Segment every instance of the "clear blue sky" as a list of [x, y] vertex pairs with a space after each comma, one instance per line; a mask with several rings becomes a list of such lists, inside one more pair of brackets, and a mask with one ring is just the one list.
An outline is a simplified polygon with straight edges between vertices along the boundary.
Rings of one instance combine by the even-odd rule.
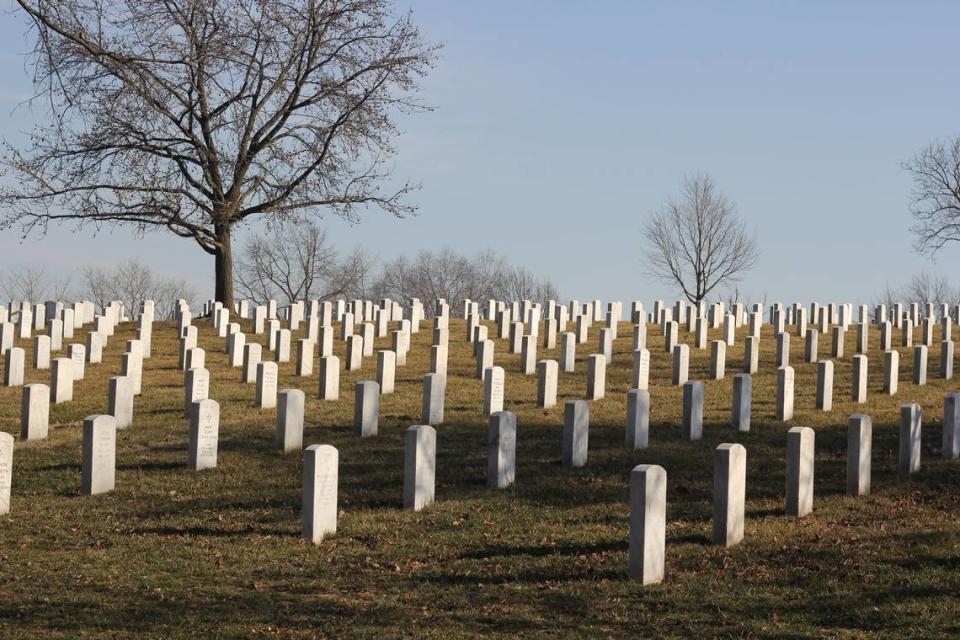
[[[616, 299], [675, 298], [676, 291], [647, 277], [639, 229], [644, 216], [675, 192], [685, 173], [709, 172], [759, 234], [762, 261], [740, 286], [743, 292], [772, 300], [870, 301], [887, 280], [895, 283], [922, 269], [956, 274], [960, 247], [943, 252], [936, 265], [912, 253], [907, 205], [910, 180], [898, 164], [931, 139], [960, 134], [960, 85], [957, 81], [959, 2], [585, 2], [411, 0], [415, 17], [429, 39], [445, 43], [437, 68], [424, 84], [423, 97], [436, 111], [403, 119], [396, 173], [424, 184], [413, 197], [420, 208], [416, 218], [399, 221], [373, 210], [356, 227], [329, 218], [330, 234], [349, 248], [358, 243], [385, 257], [443, 245], [468, 252], [491, 246], [521, 265], [552, 278], [565, 297]], [[92, 239], [89, 232], [64, 229], [22, 244], [9, 233], [0, 236], [0, 266], [43, 262], [66, 268], [81, 262], [107, 263], [136, 255], [165, 273], [192, 277], [206, 292], [212, 290], [212, 259], [186, 240], [154, 234], [141, 241], [119, 229]], [[7, 15], [0, 23], [0, 106], [7, 115], [30, 90], [20, 23]], [[8, 137], [27, 127], [33, 114], [21, 108], [0, 122], [0, 133]]]

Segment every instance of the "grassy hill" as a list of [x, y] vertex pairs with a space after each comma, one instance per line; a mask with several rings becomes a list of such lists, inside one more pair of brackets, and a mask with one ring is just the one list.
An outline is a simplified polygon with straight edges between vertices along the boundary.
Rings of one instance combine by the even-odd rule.
[[[621, 322], [603, 400], [591, 402], [590, 461], [582, 470], [560, 467], [563, 398], [585, 397], [586, 357], [597, 351], [597, 324], [577, 353], [577, 373], [560, 375], [557, 407], [536, 408], [536, 376], [524, 376], [504, 340], [497, 340], [495, 362], [506, 369], [506, 408], [518, 415], [517, 483], [505, 492], [485, 487], [487, 422], [481, 415], [482, 391], [462, 321], [451, 321], [446, 420], [437, 430], [437, 503], [419, 513], [402, 511], [403, 430], [419, 421], [422, 376], [429, 370], [431, 323], [413, 337], [407, 365], [397, 370], [397, 391], [381, 400], [380, 435], [363, 441], [352, 435], [353, 382], [375, 378], [376, 357], [366, 358], [360, 372], [342, 372], [340, 401], [317, 400], [318, 376], [295, 377], [293, 362], [280, 365], [280, 388], [299, 387], [307, 392], [305, 444], [330, 443], [340, 450], [339, 534], [314, 547], [300, 540], [301, 457], [281, 454], [273, 445], [275, 411], [254, 408], [254, 386], [240, 383], [240, 369], [228, 368], [224, 344], [205, 320], [196, 320], [211, 376], [210, 396], [221, 405], [219, 463], [215, 471], [186, 470], [187, 421], [182, 417], [183, 373], [177, 369], [177, 337], [173, 323], [154, 324], [152, 357], [144, 365], [143, 394], [136, 399], [134, 426], [118, 434], [116, 491], [97, 497], [80, 496], [81, 422], [86, 415], [106, 412], [108, 377], [119, 374], [124, 341], [133, 338], [134, 323], [121, 324], [105, 349], [103, 364], [89, 366], [70, 403], [52, 406], [49, 439], [16, 445], [11, 514], [0, 519], [0, 636], [5, 638], [416, 637], [834, 637], [927, 638], [960, 636], [960, 462], [940, 458], [943, 394], [960, 383], [938, 379], [939, 328], [931, 351], [929, 384], [911, 385], [912, 349], [902, 349], [900, 390], [894, 398], [882, 394], [882, 358], [872, 326], [868, 402], [859, 406], [849, 399], [855, 331], [847, 331], [845, 357], [836, 362], [833, 412], [814, 410], [816, 364], [802, 364], [803, 340], [793, 337], [791, 362], [796, 371], [796, 418], [787, 424], [774, 420], [774, 341], [769, 324], [763, 328], [760, 372], [754, 375], [752, 431], [738, 434], [729, 427], [732, 375], [742, 367], [744, 327], [727, 351], [727, 378], [706, 383], [705, 436], [699, 443], [680, 439], [681, 389], [669, 385], [671, 361], [655, 325], [648, 330], [651, 359], [651, 445], [641, 452], [624, 449], [625, 396], [632, 366], [630, 324]], [[668, 472], [667, 562], [665, 583], [645, 588], [627, 578], [628, 485], [630, 468], [641, 463], [661, 464]], [[730, 550], [710, 545], [713, 448], [721, 442], [741, 442], [747, 449], [747, 513], [745, 541]], [[816, 494], [813, 515], [797, 520], [784, 516], [785, 431], [796, 424], [816, 428]], [[872, 415], [874, 427], [872, 496], [859, 499], [844, 496], [847, 416], [858, 411]], [[923, 412], [923, 470], [904, 483], [896, 478], [898, 409], [906, 401], [920, 402]], [[0, 425], [7, 432], [19, 433], [20, 388], [0, 388]], [[706, 379], [710, 351], [691, 348], [690, 379]], [[49, 371], [32, 371], [29, 343], [17, 341], [27, 349], [27, 382], [49, 382]], [[538, 358], [558, 358], [557, 350], [540, 350]], [[821, 358], [829, 354], [829, 339], [821, 337]], [[335, 350], [343, 362], [345, 343], [336, 340]], [[72, 342], [84, 342], [86, 327]]]

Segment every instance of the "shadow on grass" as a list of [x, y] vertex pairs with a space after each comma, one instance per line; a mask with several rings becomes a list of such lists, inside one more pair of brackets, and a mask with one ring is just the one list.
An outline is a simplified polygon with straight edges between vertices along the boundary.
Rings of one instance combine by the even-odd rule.
[[531, 546], [525, 545], [487, 545], [481, 548], [461, 553], [458, 557], [462, 559], [488, 559], [499, 557], [525, 556], [530, 557], [559, 556], [576, 556], [613, 551], [626, 551], [628, 547], [627, 540], [612, 542], [599, 542], [591, 544], [571, 544], [567, 543], [559, 544]]

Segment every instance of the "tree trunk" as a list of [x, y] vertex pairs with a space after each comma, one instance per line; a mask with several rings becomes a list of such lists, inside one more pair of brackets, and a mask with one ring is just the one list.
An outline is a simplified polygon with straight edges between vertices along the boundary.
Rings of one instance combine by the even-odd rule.
[[231, 226], [226, 226], [217, 229], [217, 238], [219, 246], [215, 254], [215, 300], [221, 302], [232, 314], [234, 306], [233, 294], [232, 251]]

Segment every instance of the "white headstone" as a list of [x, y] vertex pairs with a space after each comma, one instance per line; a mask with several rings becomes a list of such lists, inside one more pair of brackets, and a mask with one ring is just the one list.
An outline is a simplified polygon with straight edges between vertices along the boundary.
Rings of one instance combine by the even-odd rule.
[[942, 446], [943, 456], [948, 459], [955, 459], [960, 458], [960, 393], [954, 392], [945, 394], [944, 400], [944, 408], [943, 412], [944, 418], [942, 440]]
[[564, 466], [573, 467], [581, 467], [586, 464], [588, 456], [589, 422], [589, 403], [584, 400], [567, 400], [565, 404], [562, 450], [562, 462]]
[[394, 393], [395, 383], [395, 375], [396, 365], [395, 352], [388, 350], [381, 350], [377, 352], [377, 381], [380, 393], [385, 395]]
[[354, 415], [353, 429], [354, 435], [363, 438], [377, 436], [378, 428], [381, 389], [379, 384], [374, 381], [358, 381], [355, 386]]
[[42, 384], [35, 383], [25, 385], [22, 390], [21, 407], [21, 421], [20, 440], [28, 440], [43, 439], [47, 437], [49, 426], [49, 412], [51, 396], [49, 386]]
[[102, 362], [102, 353], [105, 340], [103, 336], [95, 331], [93, 331], [87, 334], [86, 353], [87, 363], [94, 364]]
[[448, 347], [447, 343], [442, 343], [431, 346], [430, 372], [445, 375], [447, 374], [448, 352]]
[[866, 355], [858, 354], [853, 357], [853, 365], [851, 391], [851, 396], [854, 401], [860, 403], [866, 402], [867, 394], [867, 388], [868, 360]]
[[901, 478], [906, 478], [911, 474], [920, 470], [921, 463], [921, 434], [922, 414], [921, 407], [915, 403], [901, 404], [900, 411], [898, 473]]
[[13, 436], [5, 432], [0, 432], [0, 515], [7, 515], [10, 511], [12, 481], [13, 463], [14, 441]]
[[303, 479], [302, 532], [304, 539], [314, 544], [320, 543], [323, 538], [336, 533], [337, 523], [338, 465], [338, 450], [331, 445], [311, 445], [304, 450]]
[[262, 345], [252, 342], [246, 343], [243, 347], [243, 357], [242, 380], [244, 383], [251, 384], [256, 382], [257, 368], [261, 361], [262, 351]]
[[280, 363], [285, 363], [290, 361], [291, 349], [291, 334], [289, 329], [278, 329], [276, 333], [275, 344], [275, 355], [274, 353], [275, 362]]
[[192, 470], [200, 470], [217, 467], [218, 453], [219, 419], [220, 409], [219, 404], [214, 400], [205, 398], [192, 403], [190, 409], [190, 424], [188, 438], [188, 468]]
[[570, 373], [575, 371], [576, 345], [577, 342], [575, 334], [568, 332], [561, 333], [561, 342], [559, 358], [560, 367], [563, 372]]
[[704, 407], [704, 384], [699, 381], [688, 381], [683, 384], [682, 407], [682, 437], [687, 440], [698, 440], [702, 439]]
[[716, 447], [714, 458], [713, 543], [727, 547], [733, 546], [742, 541], [744, 533], [744, 523], [746, 472], [746, 450], [741, 444], [725, 443]]
[[404, 476], [404, 508], [416, 511], [423, 509], [434, 501], [435, 492], [436, 430], [431, 425], [417, 425], [408, 428], [405, 435]]
[[319, 387], [319, 398], [322, 400], [337, 400], [339, 397], [339, 388], [340, 362], [338, 357], [332, 355], [320, 358]]
[[94, 495], [113, 491], [115, 484], [116, 423], [112, 415], [92, 415], [84, 419], [83, 426], [83, 449], [81, 483], [81, 492], [87, 495]]
[[24, 381], [25, 355], [24, 349], [18, 347], [14, 347], [7, 350], [4, 354], [4, 386], [11, 387], [18, 386], [22, 386]]
[[605, 394], [606, 380], [606, 358], [601, 354], [591, 354], [588, 359], [587, 384], [587, 394], [586, 396], [588, 400], [598, 400], [603, 398]]
[[792, 367], [787, 366], [777, 368], [776, 407], [776, 416], [779, 421], [789, 421], [793, 419], [794, 407], [794, 371]]
[[713, 340], [711, 344], [710, 368], [709, 373], [711, 379], [716, 380], [722, 380], [725, 376], [726, 342], [719, 340]]
[[494, 488], [503, 489], [513, 484], [515, 476], [516, 434], [516, 416], [510, 411], [499, 411], [490, 415], [488, 433], [487, 462], [487, 485]]
[[850, 416], [848, 423], [846, 487], [848, 495], [857, 496], [864, 496], [870, 494], [871, 478], [872, 422], [870, 416], [858, 413]]
[[537, 365], [538, 382], [537, 391], [537, 406], [543, 408], [549, 408], [555, 406], [557, 399], [558, 373], [558, 362], [554, 360], [541, 360]]
[[808, 427], [792, 427], [787, 434], [786, 489], [786, 512], [788, 516], [801, 517], [810, 513], [813, 506], [814, 482], [815, 435], [814, 430]]
[[275, 436], [275, 444], [285, 453], [302, 450], [305, 410], [305, 393], [299, 389], [283, 389], [278, 394], [276, 431]]
[[649, 438], [649, 419], [650, 397], [648, 390], [634, 388], [627, 391], [625, 444], [628, 449], [647, 449]]
[[815, 407], [823, 411], [832, 411], [833, 382], [834, 364], [831, 360], [824, 360], [817, 363], [817, 382]]
[[442, 424], [444, 417], [444, 407], [446, 380], [446, 376], [433, 373], [429, 373], [424, 376], [423, 381], [422, 423], [433, 426]]
[[926, 346], [921, 344], [914, 347], [913, 376], [913, 383], [916, 385], [925, 385], [927, 377], [928, 349]]
[[187, 369], [184, 380], [184, 416], [189, 418], [193, 403], [209, 398], [210, 375], [208, 370], [204, 368]]
[[361, 335], [352, 335], [347, 338], [347, 346], [345, 362], [346, 371], [354, 371], [360, 369], [362, 365], [363, 347], [363, 339]]
[[945, 340], [941, 342], [940, 361], [940, 367], [939, 372], [942, 379], [948, 380], [952, 379], [953, 375], [955, 352], [955, 346], [953, 342], [949, 340]]
[[115, 418], [117, 429], [124, 429], [132, 426], [134, 409], [134, 396], [131, 381], [128, 376], [111, 376], [108, 385], [108, 413]]
[[738, 431], [743, 432], [747, 432], [750, 430], [752, 401], [752, 378], [750, 374], [746, 373], [739, 373], [734, 375], [733, 384], [733, 396], [731, 412], [731, 419], [732, 427]]
[[630, 525], [629, 548], [629, 573], [631, 578], [647, 585], [662, 582], [664, 577], [665, 557], [666, 496], [667, 476], [663, 467], [656, 465], [638, 465], [631, 470], [630, 483]]
[[884, 392], [890, 395], [895, 395], [898, 389], [899, 371], [899, 352], [896, 350], [890, 350], [885, 352], [884, 357], [884, 383], [883, 388]]
[[257, 368], [256, 395], [256, 406], [259, 408], [275, 408], [277, 400], [278, 376], [278, 368], [276, 362], [260, 362]]
[[672, 371], [672, 384], [675, 386], [681, 386], [687, 382], [688, 378], [689, 356], [689, 347], [685, 344], [680, 344], [673, 348]]
[[73, 398], [73, 385], [74, 381], [73, 366], [73, 361], [69, 358], [57, 358], [53, 360], [51, 368], [51, 383], [50, 387], [51, 397], [51, 402], [54, 404], [71, 401]]
[[33, 368], [40, 370], [48, 370], [50, 367], [50, 341], [49, 336], [43, 335], [38, 335], [34, 337], [33, 346]]
[[503, 368], [498, 366], [488, 368], [485, 372], [483, 382], [483, 415], [488, 416], [503, 410], [504, 396], [504, 380], [505, 374]]

